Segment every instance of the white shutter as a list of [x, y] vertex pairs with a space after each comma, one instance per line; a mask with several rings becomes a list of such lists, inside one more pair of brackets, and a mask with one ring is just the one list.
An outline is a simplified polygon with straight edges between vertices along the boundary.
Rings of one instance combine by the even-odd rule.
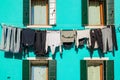
[[49, 0], [49, 25], [56, 25], [56, 0]]

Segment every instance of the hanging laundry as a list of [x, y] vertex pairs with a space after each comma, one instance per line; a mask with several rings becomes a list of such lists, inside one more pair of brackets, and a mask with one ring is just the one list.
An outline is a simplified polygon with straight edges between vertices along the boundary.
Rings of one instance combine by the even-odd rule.
[[2, 25], [2, 37], [0, 49], [3, 50], [7, 52], [9, 51], [10, 41], [11, 28], [6, 26], [7, 25]]
[[28, 53], [28, 49], [30, 48], [34, 49], [36, 56], [43, 56], [47, 55], [48, 49], [49, 46], [53, 55], [54, 54], [57, 46], [58, 48], [59, 46], [60, 53], [62, 53], [62, 49], [61, 46], [64, 45], [65, 47], [69, 47], [70, 46], [75, 42], [76, 47], [80, 46], [82, 47], [87, 41], [87, 46], [90, 50], [92, 53], [95, 48], [100, 49], [100, 50], [102, 53], [106, 53], [107, 51], [111, 51], [118, 50], [117, 40], [116, 37], [115, 26], [113, 25], [108, 25], [108, 26], [101, 29], [92, 29], [73, 31], [65, 30], [67, 31], [47, 31], [35, 30], [37, 31], [27, 28], [28, 29], [23, 29], [12, 27], [13, 26], [2, 25], [2, 36], [0, 44], [0, 49], [5, 51], [6, 52], [19, 53], [22, 47], [26, 53]]
[[16, 53], [20, 52], [20, 47], [21, 49], [20, 45], [21, 41], [20, 43], [21, 37], [21, 33], [22, 29], [16, 28], [12, 28], [12, 32], [11, 35], [12, 33], [11, 37], [10, 50], [11, 52]]
[[108, 27], [110, 28], [106, 27], [102, 29], [102, 37], [103, 41], [102, 39], [103, 43], [103, 53], [106, 53], [108, 51], [113, 51], [113, 45], [112, 36], [112, 32], [110, 27]]
[[118, 50], [117, 40], [116, 37], [115, 26], [113, 25], [111, 25], [112, 35], [113, 46], [113, 50], [115, 47], [115, 50]]
[[46, 38], [46, 51], [48, 51], [48, 47], [49, 45], [52, 53], [53, 55], [55, 52], [56, 47], [58, 47], [59, 45], [60, 53], [62, 53], [61, 44], [60, 35], [60, 31], [47, 31]]
[[12, 26], [2, 25], [2, 38], [1, 45], [0, 49], [6, 51], [6, 52], [19, 53], [20, 49], [20, 41], [21, 33], [21, 29], [10, 27]]
[[88, 45], [90, 41], [87, 40], [91, 37], [90, 36], [90, 30], [78, 30], [77, 33], [76, 42], [75, 42], [77, 49], [79, 45], [84, 45], [80, 43], [84, 42], [82, 41], [85, 40], [86, 38], [87, 42]]
[[83, 39], [79, 39], [79, 46], [84, 46], [84, 44], [86, 44], [88, 39], [86, 38], [81, 38]]
[[45, 49], [46, 43], [46, 31], [36, 31], [35, 38], [35, 47], [34, 45], [35, 49], [35, 54], [38, 56], [42, 55], [41, 56], [47, 55], [45, 54], [47, 53]]
[[[94, 48], [98, 48], [99, 48], [102, 53], [103, 51], [103, 47], [102, 34], [101, 29], [91, 29], [90, 32], [90, 39], [91, 43], [90, 47], [89, 47], [91, 52], [93, 52]], [[95, 46], [96, 42], [98, 44], [96, 46], [98, 47], [95, 47]]]
[[61, 31], [61, 41], [64, 46], [69, 47], [72, 45], [76, 38], [76, 31]]
[[25, 53], [28, 53], [28, 49], [31, 47], [34, 47], [34, 44], [35, 40], [34, 42], [35, 36], [35, 31], [31, 29], [27, 28], [28, 29], [23, 29], [22, 32], [22, 36], [21, 43]]

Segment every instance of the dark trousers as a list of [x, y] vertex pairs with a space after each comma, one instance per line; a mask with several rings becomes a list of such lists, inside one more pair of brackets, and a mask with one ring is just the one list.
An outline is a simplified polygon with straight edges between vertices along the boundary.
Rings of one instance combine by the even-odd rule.
[[46, 42], [46, 31], [36, 31], [35, 38], [35, 46], [34, 44], [35, 48], [35, 53], [37, 56], [41, 56], [39, 55], [44, 56], [46, 52], [45, 48]]
[[102, 38], [102, 34], [101, 29], [91, 29], [90, 32], [91, 41], [91, 45], [90, 49], [92, 53], [95, 46], [95, 42], [97, 42], [98, 46], [98, 47], [102, 53], [103, 49], [103, 45]]
[[115, 47], [115, 50], [118, 50], [117, 42], [116, 37], [115, 26], [113, 25], [111, 25], [112, 35], [113, 46], [113, 50]]

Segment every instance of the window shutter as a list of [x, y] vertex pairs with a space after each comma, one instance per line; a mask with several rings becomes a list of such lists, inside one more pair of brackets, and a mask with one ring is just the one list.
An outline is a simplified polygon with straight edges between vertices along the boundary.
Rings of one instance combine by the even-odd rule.
[[49, 25], [56, 25], [56, 0], [49, 0]]
[[82, 4], [82, 25], [87, 25], [88, 23], [88, 0], [81, 0], [82, 2], [81, 6]]
[[30, 80], [29, 75], [29, 60], [23, 60], [22, 65], [22, 80]]
[[24, 25], [28, 25], [29, 23], [29, 0], [23, 0], [23, 23]]
[[56, 61], [54, 60], [49, 60], [48, 67], [48, 76], [49, 80], [56, 80]]
[[87, 80], [87, 61], [83, 60], [81, 60], [80, 63], [80, 68], [81, 72], [80, 70], [81, 74], [80, 72], [81, 78], [81, 80]]
[[106, 4], [107, 14], [107, 25], [112, 24], [114, 24], [114, 0], [106, 0]]
[[114, 61], [112, 60], [107, 60], [109, 61], [104, 61], [105, 65], [104, 63], [105, 67], [104, 65], [105, 69], [104, 67], [105, 71], [104, 69], [105, 73], [104, 71], [105, 76], [104, 74], [105, 78], [104, 76], [105, 80], [114, 80]]

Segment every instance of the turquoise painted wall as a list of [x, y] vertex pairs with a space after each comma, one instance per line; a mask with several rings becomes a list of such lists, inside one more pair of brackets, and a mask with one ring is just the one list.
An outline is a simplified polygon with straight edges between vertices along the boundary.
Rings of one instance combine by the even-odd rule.
[[[2, 51], [0, 51], [0, 80], [22, 80], [22, 75], [21, 77], [22, 71], [22, 60], [19, 58], [15, 58], [15, 56], [13, 56], [10, 54], [6, 54]], [[18, 1], [14, 0], [0, 0], [0, 23], [4, 23], [11, 24], [19, 26], [22, 26], [22, 0], [16, 0]], [[1, 26], [0, 28], [0, 36], [1, 34]], [[16, 57], [19, 57], [17, 54]], [[1, 39], [1, 35], [0, 37]]]
[[[57, 80], [80, 80], [80, 60], [81, 60], [85, 57], [90, 57], [89, 52], [86, 48], [80, 49], [78, 50], [78, 54], [75, 50], [74, 44], [73, 47], [69, 50], [67, 50], [63, 49], [63, 55], [61, 59], [60, 54], [59, 52], [56, 53], [56, 57], [55, 58], [57, 61]], [[52, 28], [54, 29], [83, 29], [83, 27], [81, 25], [81, 0], [57, 0], [57, 26], [55, 27]], [[22, 56], [22, 54], [17, 54], [5, 53], [2, 51], [0, 51], [0, 80], [22, 80], [22, 59], [24, 59]], [[0, 0], [0, 23], [12, 24], [18, 27], [23, 27], [22, 18], [23, 14], [22, 13], [23, 8], [22, 10], [23, 3], [22, 5], [23, 0]], [[115, 61], [115, 80], [120, 80], [120, 75], [119, 77], [120, 71], [120, 47], [120, 32], [117, 31], [117, 27], [119, 26], [120, 22], [119, 18], [120, 16], [120, 4], [119, 6], [120, 0], [115, 0], [115, 18], [116, 30], [118, 45], [119, 50], [115, 52], [115, 57], [113, 57], [112, 53], [109, 53], [105, 54], [105, 57], [109, 57], [110, 59]], [[98, 52], [96, 51], [94, 51], [93, 57], [99, 57]], [[34, 53], [30, 53], [30, 57], [35, 55], [34, 54]], [[0, 28], [0, 39], [1, 37], [1, 26]], [[50, 55], [51, 57], [51, 54]]]

